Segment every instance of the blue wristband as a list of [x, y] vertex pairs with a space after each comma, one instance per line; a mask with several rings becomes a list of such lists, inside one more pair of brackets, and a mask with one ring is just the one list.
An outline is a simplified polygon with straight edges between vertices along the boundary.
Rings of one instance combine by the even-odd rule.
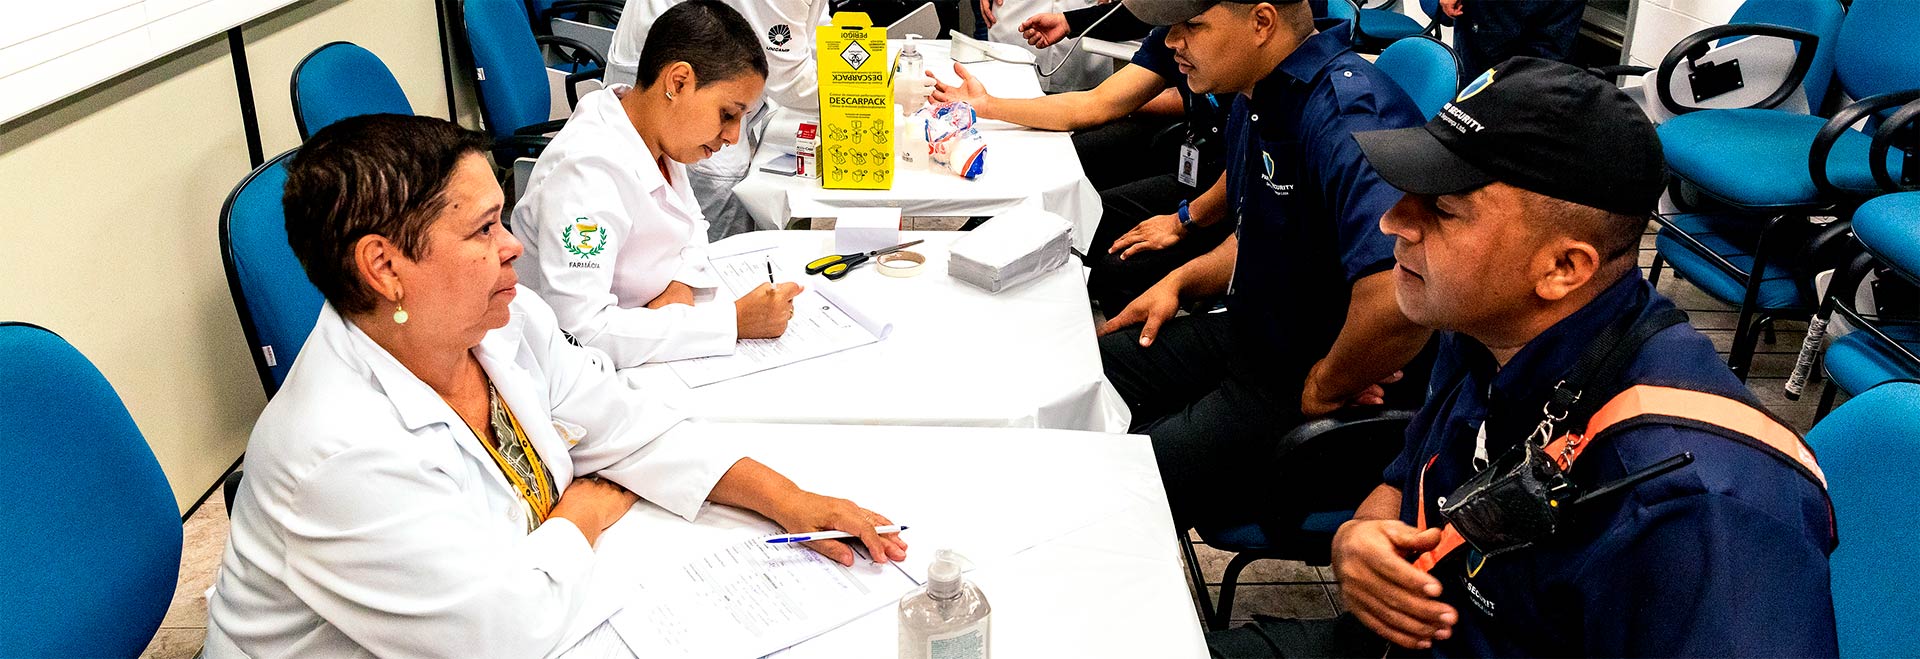
[[1192, 225], [1192, 221], [1189, 210], [1189, 201], [1183, 199], [1180, 203], [1176, 214], [1180, 225], [1184, 229], [1190, 229]]

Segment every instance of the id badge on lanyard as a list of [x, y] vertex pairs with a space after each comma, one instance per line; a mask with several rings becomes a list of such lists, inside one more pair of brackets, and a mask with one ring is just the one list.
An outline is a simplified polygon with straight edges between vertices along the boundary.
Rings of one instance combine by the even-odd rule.
[[1179, 150], [1179, 159], [1177, 171], [1177, 178], [1180, 184], [1190, 187], [1198, 187], [1198, 171], [1200, 155], [1197, 146], [1190, 134]]

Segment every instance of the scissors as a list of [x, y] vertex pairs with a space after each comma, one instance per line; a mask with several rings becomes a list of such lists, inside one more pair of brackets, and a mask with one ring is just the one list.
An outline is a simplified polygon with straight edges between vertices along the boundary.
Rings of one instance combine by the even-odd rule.
[[878, 250], [863, 253], [828, 255], [808, 263], [804, 271], [808, 274], [823, 274], [830, 280], [837, 280], [845, 276], [849, 270], [872, 258], [902, 250], [924, 242], [924, 240], [917, 240]]

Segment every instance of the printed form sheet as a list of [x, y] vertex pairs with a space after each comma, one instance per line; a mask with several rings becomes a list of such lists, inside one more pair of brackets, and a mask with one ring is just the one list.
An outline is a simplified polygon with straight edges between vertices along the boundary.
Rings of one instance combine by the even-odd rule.
[[[793, 299], [795, 313], [783, 335], [775, 339], [745, 339], [738, 341], [734, 354], [676, 361], [669, 364], [672, 369], [689, 387], [699, 387], [877, 342], [885, 338], [892, 326], [866, 314], [835, 294], [829, 284], [809, 287]], [[774, 280], [786, 282], [799, 280], [799, 273], [789, 272], [773, 259], [774, 247], [737, 254], [711, 258], [711, 264], [735, 300], [767, 282], [770, 267]]]
[[831, 630], [871, 612], [894, 603], [918, 585], [898, 566], [857, 560], [852, 568], [839, 565], [802, 546], [768, 544], [756, 538], [727, 547], [675, 569], [642, 578], [630, 604], [608, 621], [636, 656], [649, 658], [696, 657], [720, 659], [762, 657]]

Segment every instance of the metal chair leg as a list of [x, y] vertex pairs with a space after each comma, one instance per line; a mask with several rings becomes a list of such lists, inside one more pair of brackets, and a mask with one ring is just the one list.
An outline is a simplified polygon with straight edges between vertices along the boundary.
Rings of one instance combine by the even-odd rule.
[[1749, 306], [1743, 305], [1740, 310], [1728, 360], [1728, 368], [1744, 383], [1748, 377], [1758, 333], [1753, 311]]
[[1771, 316], [1764, 316], [1758, 321], [1763, 331], [1762, 340], [1769, 345], [1775, 345], [1777, 341], [1775, 326], [1775, 318]]
[[1665, 264], [1664, 256], [1660, 254], [1657, 251], [1650, 266], [1647, 278], [1650, 284], [1657, 286]]
[[1815, 412], [1814, 423], [1819, 423], [1832, 409], [1836, 400], [1839, 389], [1837, 383], [1829, 376], [1823, 384], [1823, 391]]
[[1209, 629], [1216, 631], [1225, 630], [1230, 620], [1230, 615], [1240, 573], [1249, 565], [1262, 557], [1247, 552], [1243, 552], [1233, 556], [1226, 568], [1223, 577], [1219, 599], [1214, 619], [1209, 623]]
[[1180, 544], [1185, 557], [1191, 582], [1195, 590], [1195, 596], [1201, 610], [1203, 624], [1209, 625], [1210, 630], [1215, 616], [1215, 609], [1194, 549], [1191, 538], [1185, 529], [1178, 533]]

